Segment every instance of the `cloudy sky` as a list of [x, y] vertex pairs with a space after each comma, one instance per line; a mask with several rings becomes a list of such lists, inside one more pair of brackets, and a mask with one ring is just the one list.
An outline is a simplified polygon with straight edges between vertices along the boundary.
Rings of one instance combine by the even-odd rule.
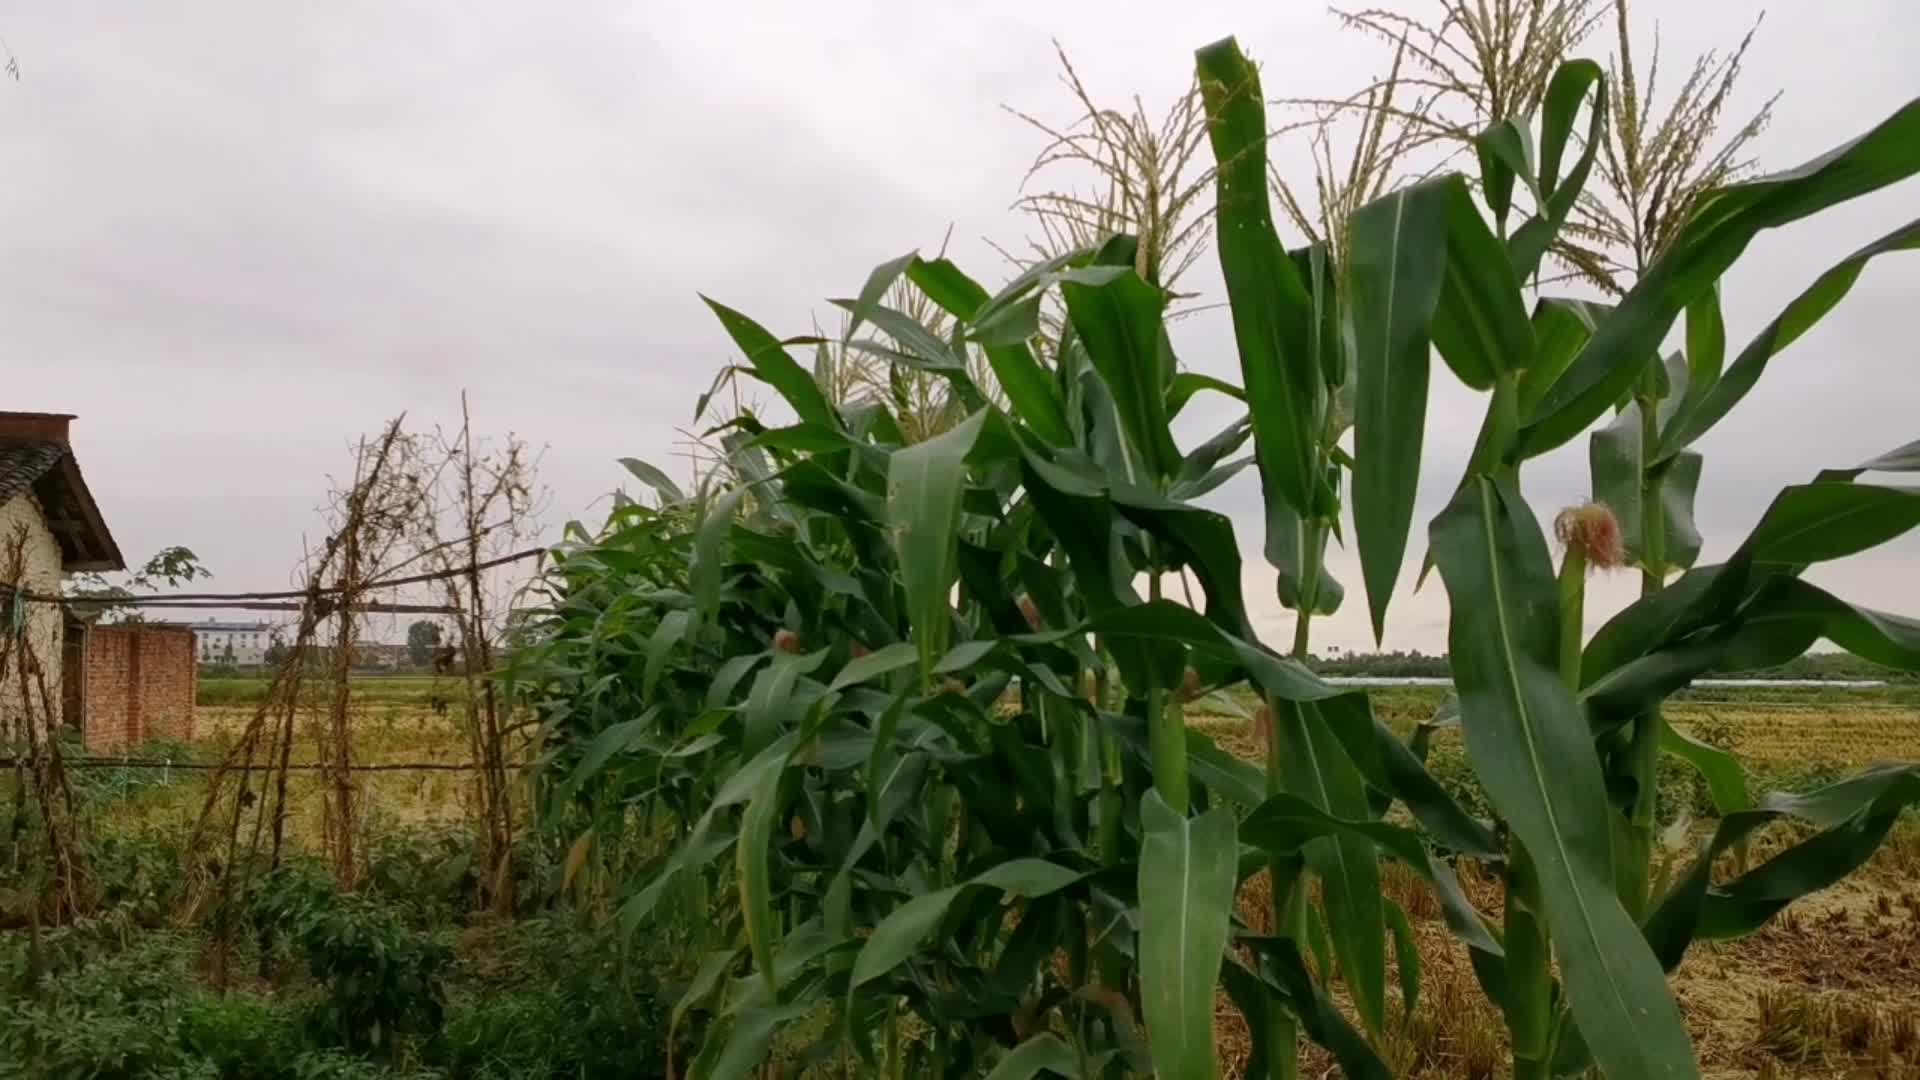
[[[1040, 139], [1000, 106], [1069, 119], [1049, 39], [1059, 38], [1097, 98], [1140, 93], [1155, 111], [1188, 83], [1193, 47], [1233, 32], [1262, 64], [1269, 94], [1342, 95], [1383, 69], [1381, 52], [1313, 3], [990, 3], [944, 6], [832, 0], [816, 4], [395, 2], [109, 4], [0, 4], [0, 31], [22, 77], [0, 84], [0, 321], [8, 346], [1, 408], [76, 412], [79, 460], [130, 559], [177, 542], [197, 550], [225, 588], [276, 588], [287, 582], [329, 472], [345, 467], [347, 440], [403, 410], [422, 424], [447, 419], [468, 389], [479, 426], [542, 444], [552, 522], [598, 516], [625, 454], [669, 464], [695, 398], [730, 352], [695, 293], [703, 290], [785, 333], [801, 333], [876, 262], [953, 234], [949, 254], [990, 282], [1010, 273], [987, 241], [1017, 246], [1027, 228], [1008, 208]], [[1845, 305], [1782, 357], [1740, 409], [1709, 436], [1699, 515], [1710, 561], [1729, 552], [1776, 488], [1916, 438], [1912, 263], [1894, 255], [1872, 266]], [[1869, 127], [1914, 92], [1910, 43], [1920, 39], [1920, 9], [1898, 0], [1776, 5], [1760, 30], [1734, 112], [1785, 91], [1755, 152], [1774, 169], [1794, 165]], [[1759, 240], [1725, 283], [1729, 338], [1736, 349], [1828, 264], [1920, 212], [1920, 183], [1911, 182]], [[1732, 41], [1758, 11], [1752, 3], [1639, 0], [1634, 11], [1645, 36], [1659, 23], [1671, 78], [1686, 56]], [[1432, 515], [1460, 470], [1482, 407], [1438, 369], [1419, 520]], [[1920, 547], [1908, 542], [1815, 574], [1853, 600], [1895, 610], [1920, 611]], [[1239, 483], [1218, 496], [1239, 526], [1262, 631], [1281, 641], [1288, 625], [1259, 558], [1258, 490]], [[1544, 513], [1586, 493], [1584, 440], [1530, 467], [1529, 496]], [[1437, 586], [1396, 602], [1388, 647], [1443, 648], [1445, 603]], [[1186, 319], [1176, 341], [1187, 367], [1238, 379], [1225, 315]], [[1357, 599], [1315, 634], [1320, 645], [1366, 648], [1371, 636]], [[1209, 255], [1188, 283], [1214, 297], [1220, 289]], [[1352, 558], [1336, 553], [1334, 569], [1357, 587]], [[1617, 599], [1634, 588], [1624, 575], [1601, 588]], [[1194, 417], [1195, 433], [1225, 421], [1219, 411]]]

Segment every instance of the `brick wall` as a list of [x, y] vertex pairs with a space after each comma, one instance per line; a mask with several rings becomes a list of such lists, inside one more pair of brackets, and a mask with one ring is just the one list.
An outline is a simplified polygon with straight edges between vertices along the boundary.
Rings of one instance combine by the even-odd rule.
[[92, 752], [124, 749], [153, 738], [193, 739], [197, 672], [194, 636], [188, 627], [124, 624], [89, 627], [86, 632], [86, 671], [83, 694], [85, 744]]

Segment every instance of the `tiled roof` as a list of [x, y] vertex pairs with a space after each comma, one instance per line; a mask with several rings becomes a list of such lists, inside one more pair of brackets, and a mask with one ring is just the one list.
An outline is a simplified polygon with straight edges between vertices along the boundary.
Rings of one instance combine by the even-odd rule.
[[30, 490], [38, 480], [57, 465], [68, 452], [68, 448], [62, 443], [51, 441], [31, 441], [12, 443], [0, 443], [0, 505], [4, 505], [17, 495]]

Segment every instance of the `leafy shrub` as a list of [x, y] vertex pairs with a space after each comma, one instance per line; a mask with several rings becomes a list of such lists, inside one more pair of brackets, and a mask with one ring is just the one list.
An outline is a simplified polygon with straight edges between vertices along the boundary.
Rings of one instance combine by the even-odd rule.
[[17, 934], [0, 943], [0, 976], [6, 979], [6, 995], [0, 997], [0, 1076], [84, 1077], [114, 1080], [166, 1075], [189, 1064], [189, 1058], [175, 1036], [185, 1006], [180, 987], [190, 985], [191, 942], [173, 935], [147, 935], [126, 951], [110, 952], [93, 924], [43, 933], [40, 979], [32, 993], [25, 992], [29, 960], [27, 941]]
[[391, 1056], [402, 1036], [430, 1039], [437, 1035], [444, 1015], [443, 977], [453, 954], [443, 934], [414, 929], [407, 920], [372, 896], [338, 894], [328, 878], [305, 867], [293, 867], [271, 874], [250, 902], [250, 917], [267, 941], [284, 943], [302, 956], [314, 978], [326, 985], [326, 994], [312, 1009], [309, 1022], [316, 1035], [355, 1051]]
[[474, 858], [474, 840], [471, 830], [462, 825], [433, 828], [399, 829], [378, 833], [372, 842], [364, 887], [369, 894], [383, 898], [422, 925], [450, 921], [471, 911], [478, 892]]
[[511, 929], [493, 959], [504, 967], [504, 977], [488, 981], [501, 987], [468, 994], [451, 1005], [436, 1060], [456, 1076], [604, 1078], [657, 1076], [664, 1063], [669, 1004], [656, 973], [672, 965], [667, 957], [629, 957], [608, 930], [583, 930], [569, 918], [532, 919]]
[[94, 883], [95, 896], [100, 905], [146, 927], [160, 926], [180, 900], [185, 884], [182, 874], [183, 856], [177, 841], [160, 830], [104, 830], [87, 846], [86, 861]]

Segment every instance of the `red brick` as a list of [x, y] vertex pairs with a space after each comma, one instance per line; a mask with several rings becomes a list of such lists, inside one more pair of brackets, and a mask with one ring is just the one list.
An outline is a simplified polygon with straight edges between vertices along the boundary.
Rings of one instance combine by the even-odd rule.
[[155, 737], [192, 739], [195, 733], [194, 712], [197, 689], [197, 666], [193, 633], [184, 626], [137, 624], [95, 625], [86, 630], [83, 734], [89, 751], [123, 750]]

